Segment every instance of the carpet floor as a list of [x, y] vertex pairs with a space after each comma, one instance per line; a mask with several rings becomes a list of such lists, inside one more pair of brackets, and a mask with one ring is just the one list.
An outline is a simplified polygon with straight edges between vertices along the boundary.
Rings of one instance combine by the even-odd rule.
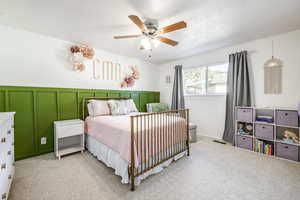
[[129, 186], [120, 183], [120, 177], [115, 175], [112, 169], [108, 168], [102, 163], [98, 161], [88, 152], [75, 154], [64, 157], [60, 160], [55, 159], [53, 153], [23, 160], [16, 162], [16, 174], [13, 182], [9, 199], [14, 200], [112, 200], [120, 199], [129, 200], [161, 200], [202, 200], [235, 200], [239, 199], [246, 200], [299, 200], [300, 196], [300, 164], [238, 149], [228, 145], [217, 144], [207, 139], [203, 139], [197, 143], [192, 144], [191, 153], [191, 157], [185, 157], [173, 163], [166, 169], [159, 173], [148, 178], [139, 186], [135, 192], [129, 191]]

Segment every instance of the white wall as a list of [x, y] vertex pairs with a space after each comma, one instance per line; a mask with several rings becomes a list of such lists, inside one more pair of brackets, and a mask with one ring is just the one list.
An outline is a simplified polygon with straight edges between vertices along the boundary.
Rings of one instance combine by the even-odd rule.
[[[165, 76], [169, 75], [173, 76], [174, 72], [174, 66], [177, 64], [181, 64], [185, 67], [192, 67], [228, 61], [228, 54], [243, 50], [249, 50], [249, 55], [250, 67], [251, 67], [254, 85], [254, 91], [255, 105], [260, 106], [291, 107], [296, 107], [297, 103], [300, 99], [300, 30], [295, 31], [262, 39], [249, 42], [231, 47], [220, 49], [214, 51], [201, 54], [169, 63], [161, 65], [160, 81], [161, 101], [169, 104], [171, 99], [172, 84], [165, 84]], [[211, 96], [199, 97], [186, 97], [186, 106], [191, 109], [191, 121], [198, 125], [198, 134], [206, 135], [211, 137], [220, 138], [222, 137], [225, 120], [225, 96]], [[279, 95], [268, 95], [264, 94], [263, 65], [265, 61], [271, 57], [271, 41], [274, 40], [275, 50], [275, 56], [283, 60], [284, 64], [283, 71], [283, 92]]]
[[[29, 86], [59, 87], [68, 88], [110, 89], [120, 89], [120, 81], [113, 81], [93, 80], [92, 63], [89, 63], [85, 72], [80, 73], [72, 70], [72, 66], [69, 62], [68, 54], [69, 48], [72, 44], [66, 41], [18, 29], [16, 29], [4, 26], [0, 26], [0, 85]], [[134, 87], [127, 89], [134, 90], [159, 90], [159, 83], [150, 79], [158, 73], [157, 66], [137, 59], [113, 54], [102, 50], [96, 50], [96, 57], [100, 59], [107, 60], [127, 66], [132, 65], [136, 65], [140, 68], [141, 78], [136, 83]]]

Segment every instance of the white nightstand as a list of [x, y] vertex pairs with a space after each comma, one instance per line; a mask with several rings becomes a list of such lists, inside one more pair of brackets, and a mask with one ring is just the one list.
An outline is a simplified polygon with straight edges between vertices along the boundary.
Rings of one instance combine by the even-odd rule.
[[54, 122], [55, 152], [56, 157], [61, 158], [61, 156], [72, 153], [81, 151], [82, 153], [84, 150], [84, 123], [82, 120], [76, 119], [74, 120], [70, 120], [56, 121]]

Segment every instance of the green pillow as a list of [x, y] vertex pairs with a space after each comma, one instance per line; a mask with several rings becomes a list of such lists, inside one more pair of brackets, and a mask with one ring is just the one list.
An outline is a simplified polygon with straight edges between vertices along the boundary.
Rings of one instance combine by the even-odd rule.
[[147, 111], [150, 112], [162, 112], [167, 111], [169, 110], [168, 105], [161, 103], [149, 103], [151, 104], [147, 104]]

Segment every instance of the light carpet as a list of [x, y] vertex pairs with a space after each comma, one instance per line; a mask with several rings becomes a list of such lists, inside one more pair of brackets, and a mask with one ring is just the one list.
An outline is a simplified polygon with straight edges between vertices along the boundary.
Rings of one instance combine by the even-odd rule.
[[98, 161], [88, 152], [75, 154], [64, 157], [60, 160], [55, 159], [53, 154], [48, 154], [16, 162], [16, 172], [11, 191], [9, 200], [115, 200], [119, 199], [130, 200], [161, 200], [235, 200], [239, 199], [246, 200], [299, 200], [300, 196], [300, 164], [238, 149], [228, 145], [217, 144], [207, 139], [202, 139], [201, 141], [192, 145], [190, 157], [185, 157], [171, 164], [167, 169], [156, 175], [151, 176], [141, 183], [135, 192], [129, 191], [129, 186], [120, 183], [120, 178], [114, 174], [112, 169], [108, 168], [102, 163]]

